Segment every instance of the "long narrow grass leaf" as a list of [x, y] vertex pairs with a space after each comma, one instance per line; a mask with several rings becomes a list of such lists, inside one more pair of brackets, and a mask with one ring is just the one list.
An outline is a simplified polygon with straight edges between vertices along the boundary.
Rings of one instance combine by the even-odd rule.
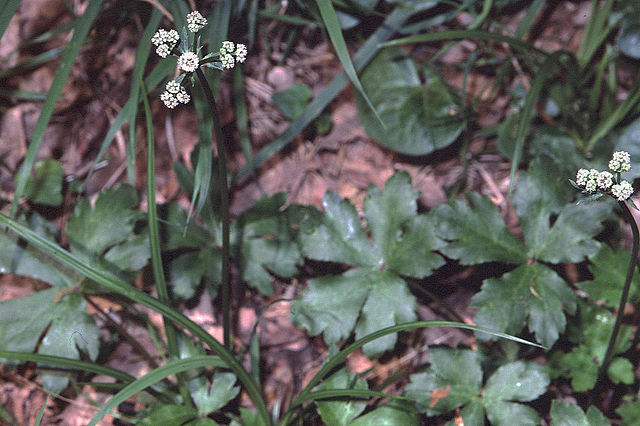
[[182, 314], [153, 297], [128, 284], [113, 274], [96, 265], [88, 264], [71, 253], [63, 249], [56, 244], [42, 237], [28, 228], [0, 212], [0, 223], [28, 242], [46, 253], [56, 260], [67, 266], [109, 290], [118, 293], [135, 302], [143, 305], [161, 314], [175, 323], [183, 327], [209, 346], [227, 365], [244, 385], [245, 389], [255, 405], [260, 416], [267, 425], [271, 425], [271, 419], [263, 398], [258, 384], [236, 359], [233, 353], [227, 349], [201, 327]]
[[535, 18], [546, 3], [546, 0], [535, 0], [529, 7], [525, 15], [519, 24], [515, 34], [515, 38], [522, 39], [532, 26]]
[[101, 408], [93, 417], [89, 423], [89, 426], [95, 425], [107, 415], [112, 410], [132, 396], [139, 392], [173, 374], [177, 374], [188, 370], [210, 366], [224, 368], [228, 367], [226, 363], [216, 356], [196, 356], [189, 358], [173, 361], [152, 371], [127, 385], [115, 395], [105, 404]]
[[[105, 153], [109, 145], [128, 118], [134, 102], [130, 97], [123, 107], [118, 113], [102, 141], [98, 153], [88, 174], [86, 180], [89, 180]], [[145, 86], [149, 90], [153, 89], [175, 68], [176, 62], [175, 57], [168, 57], [158, 63], [144, 80]]]
[[331, 399], [346, 398], [350, 400], [355, 399], [367, 399], [375, 397], [396, 399], [401, 400], [410, 400], [409, 398], [397, 395], [372, 390], [360, 389], [330, 389], [328, 390], [319, 390], [307, 394], [302, 398], [297, 398], [295, 405], [290, 408], [293, 408], [309, 401], [315, 401]]
[[84, 14], [77, 21], [71, 41], [66, 47], [55, 75], [34, 130], [25, 158], [16, 178], [16, 186], [10, 214], [13, 218], [16, 214], [19, 202], [22, 197], [38, 151], [56, 103], [61, 94], [75, 60], [92, 24], [100, 11], [103, 0], [91, 0], [87, 6]]
[[352, 62], [346, 45], [336, 13], [330, 0], [316, 0], [316, 4], [318, 5], [322, 18], [335, 50], [343, 66], [345, 72], [349, 79], [359, 92], [382, 126], [382, 127], [387, 128], [381, 119], [363, 88]]
[[55, 59], [60, 55], [64, 48], [54, 48], [22, 62], [12, 67], [2, 71], [0, 71], [0, 80], [5, 80], [15, 75], [24, 74], [41, 66], [42, 65]]
[[154, 8], [148, 23], [144, 30], [139, 42], [134, 61], [133, 76], [130, 89], [129, 98], [132, 102], [128, 111], [129, 127], [129, 134], [126, 155], [126, 166], [128, 182], [135, 187], [136, 185], [136, 175], [135, 164], [137, 147], [136, 136], [136, 119], [138, 112], [139, 97], [143, 73], [147, 63], [151, 46], [151, 39], [156, 31], [162, 17], [162, 13], [156, 8]]
[[0, 9], [0, 41], [2, 38], [4, 33], [21, 2], [21, 0], [6, 0], [0, 4], [1, 8]]
[[[341, 72], [328, 84], [318, 96], [311, 101], [300, 116], [293, 121], [284, 132], [259, 151], [254, 157], [253, 166], [248, 164], [242, 167], [233, 178], [234, 183], [238, 181], [268, 160], [273, 155], [281, 150], [289, 143], [314, 120], [345, 87], [349, 81], [345, 73]], [[361, 70], [378, 53], [380, 44], [391, 37], [412, 14], [412, 11], [397, 7], [387, 18], [381, 26], [375, 31], [354, 56], [353, 61], [356, 70]]]
[[508, 44], [513, 47], [529, 52], [546, 56], [550, 54], [537, 48], [533, 45], [522, 40], [501, 34], [478, 30], [449, 30], [411, 36], [393, 40], [382, 44], [381, 47], [385, 47], [396, 46], [419, 43], [437, 41], [459, 39], [478, 39], [482, 40], [503, 42]]
[[44, 411], [48, 402], [49, 398], [49, 396], [48, 394], [34, 422], [34, 426], [40, 426], [42, 419], [44, 415]]
[[241, 67], [236, 67], [234, 71], [234, 97], [235, 105], [236, 125], [238, 132], [240, 146], [244, 156], [246, 164], [252, 165], [253, 161], [253, 156], [250, 138], [249, 135], [249, 124], [246, 100], [246, 94], [244, 84], [244, 79]]

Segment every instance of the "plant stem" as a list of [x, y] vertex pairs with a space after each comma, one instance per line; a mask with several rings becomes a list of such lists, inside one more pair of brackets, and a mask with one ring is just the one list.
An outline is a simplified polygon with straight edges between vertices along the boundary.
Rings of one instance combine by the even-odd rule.
[[218, 175], [220, 183], [221, 198], [220, 202], [222, 221], [222, 295], [223, 323], [223, 336], [224, 346], [231, 350], [231, 317], [230, 294], [230, 235], [229, 200], [225, 151], [224, 137], [222, 132], [220, 120], [215, 99], [205, 75], [199, 67], [196, 72], [206, 97], [212, 114], [217, 150], [218, 160]]
[[605, 373], [612, 357], [615, 344], [618, 334], [624, 312], [624, 308], [627, 302], [637, 260], [640, 238], [637, 224], [625, 201], [620, 201], [619, 204], [625, 214], [626, 218], [632, 229], [633, 241], [630, 260], [627, 270], [626, 278], [621, 297], [616, 318], [605, 356], [599, 372], [599, 377], [601, 380]]

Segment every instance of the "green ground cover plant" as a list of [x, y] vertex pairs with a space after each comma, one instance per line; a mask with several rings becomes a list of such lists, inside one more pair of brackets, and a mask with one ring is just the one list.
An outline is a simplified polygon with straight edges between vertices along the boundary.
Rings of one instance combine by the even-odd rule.
[[[40, 99], [43, 105], [15, 180], [15, 191], [0, 213], [0, 274], [32, 278], [39, 283], [29, 295], [0, 300], [0, 361], [7, 372], [27, 365], [36, 368], [41, 386], [53, 396], [89, 385], [109, 395], [95, 410], [89, 425], [113, 418], [121, 424], [215, 425], [530, 424], [572, 425], [636, 424], [640, 414], [638, 367], [638, 228], [634, 217], [633, 182], [640, 177], [640, 81], [627, 77], [640, 67], [640, 26], [633, 1], [593, 0], [578, 50], [547, 50], [534, 45], [535, 23], [555, 7], [543, 1], [330, 0], [294, 1], [284, 12], [277, 1], [261, 0], [206, 2], [167, 0], [127, 3], [140, 22], [129, 95], [102, 140], [86, 179], [68, 179], [59, 160], [36, 156], [75, 61], [99, 17], [125, 6], [119, 1], [90, 0], [73, 20], [23, 43], [35, 45], [73, 28], [68, 44], [0, 72], [6, 80], [60, 57], [50, 89], [45, 93], [27, 93], [0, 81], [1, 103]], [[319, 206], [297, 204], [285, 193], [266, 194], [238, 213], [230, 214], [231, 196], [302, 135], [311, 139], [330, 131], [331, 103], [349, 86], [353, 86], [354, 105], [370, 144], [381, 144], [395, 160], [429, 166], [444, 156], [462, 169], [462, 178], [448, 186], [447, 201], [427, 210], [409, 173], [395, 170], [381, 186], [369, 184], [361, 204], [328, 190]], [[331, 47], [342, 69], [319, 91], [298, 83], [270, 97], [290, 124], [255, 153], [249, 138], [244, 66], [250, 55], [269, 55], [273, 47], [263, 33], [274, 23], [289, 30], [284, 56], [309, 29]], [[236, 337], [240, 288], [267, 308], [282, 301], [291, 302], [290, 320], [327, 354], [317, 369], [284, 400], [270, 400], [264, 388], [266, 352], [258, 333], [263, 312], [258, 312], [247, 342]], [[158, 203], [155, 107], [189, 109], [197, 123], [198, 140], [188, 164], [177, 160], [172, 169], [189, 203], [187, 210], [176, 202]], [[144, 325], [157, 350], [157, 357], [132, 342], [149, 364], [148, 372], [138, 377], [105, 365], [116, 337], [135, 340], [122, 329], [107, 333], [88, 309], [96, 295], [122, 307]], [[347, 366], [351, 355], [360, 352], [375, 366], [420, 344], [421, 331], [452, 326], [468, 334], [468, 345], [428, 344], [428, 357], [377, 382]], [[91, 196], [85, 186], [126, 122], [126, 180]], [[463, 179], [487, 152], [509, 162], [507, 185], [498, 191], [504, 202], [467, 188]], [[495, 125], [482, 126], [477, 119], [482, 100], [466, 89], [472, 74], [491, 66], [489, 90], [507, 92], [508, 114]], [[437, 296], [448, 273], [470, 270], [470, 317]], [[206, 295], [214, 301], [223, 336], [219, 340], [185, 314], [187, 306]], [[463, 84], [455, 86], [437, 59], [463, 41], [473, 42], [477, 50], [455, 64]], [[233, 87], [233, 130], [223, 123], [219, 100], [227, 83]], [[0, 37], [22, 2], [0, 0]], [[446, 319], [424, 321], [420, 307], [439, 306]], [[501, 24], [501, 19], [516, 12], [523, 14], [515, 31]], [[144, 147], [144, 182], [136, 171], [136, 154]], [[143, 407], [127, 414], [120, 404], [133, 399]], [[528, 84], [508, 85], [512, 75], [529, 75]], [[415, 46], [436, 46], [428, 61]], [[488, 141], [481, 152], [470, 148], [474, 138]], [[301, 283], [292, 298], [282, 293], [295, 282]], [[231, 152], [242, 152], [242, 167], [234, 163]], [[2, 418], [14, 423], [13, 415], [0, 406]], [[149, 311], [160, 315], [161, 327], [155, 327]], [[45, 403], [35, 423], [44, 421]], [[96, 375], [113, 381], [92, 381]]]

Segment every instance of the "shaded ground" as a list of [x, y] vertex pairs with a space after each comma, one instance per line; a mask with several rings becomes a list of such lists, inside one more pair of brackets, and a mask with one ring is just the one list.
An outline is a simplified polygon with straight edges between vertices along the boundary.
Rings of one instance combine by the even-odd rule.
[[[505, 216], [508, 225], [517, 233], [518, 224], [506, 197], [510, 164], [493, 149], [492, 140], [476, 139], [469, 140], [469, 168], [465, 171], [458, 157], [459, 145], [427, 157], [411, 158], [395, 154], [369, 139], [359, 124], [351, 89], [345, 90], [330, 106], [334, 126], [329, 134], [308, 139], [301, 135], [283, 152], [275, 156], [252, 178], [233, 189], [232, 215], [243, 211], [262, 195], [285, 191], [291, 202], [319, 205], [326, 190], [333, 190], [360, 207], [369, 183], [380, 185], [397, 170], [409, 171], [414, 186], [421, 191], [420, 206], [426, 210], [445, 201], [455, 184], [460, 183], [460, 190], [473, 190], [489, 195]], [[38, 158], [56, 157], [63, 164], [65, 175], [83, 179], [91, 166], [102, 138], [127, 98], [137, 39], [143, 25], [136, 19], [116, 15], [101, 17], [91, 40], [82, 50], [44, 139]], [[274, 51], [267, 58], [258, 47], [244, 64], [251, 137], [254, 153], [285, 129], [288, 123], [271, 103], [271, 95], [297, 82], [306, 83], [316, 95], [342, 67], [330, 47], [317, 30], [305, 30], [284, 61], [286, 26], [266, 24], [267, 34]], [[269, 306], [260, 326], [265, 392], [270, 405], [284, 401], [317, 371], [327, 351], [320, 338], [309, 338], [290, 323], [288, 302]], [[157, 98], [152, 102], [156, 139], [158, 202], [179, 201], [185, 208], [189, 201], [182, 193], [171, 167], [174, 160], [188, 163], [191, 150], [198, 140], [195, 114], [190, 107], [167, 111]], [[62, 0], [24, 0], [0, 44], [0, 68], [7, 69], [28, 58], [69, 42], [68, 33], [36, 47], [16, 50], [21, 42], [71, 19]], [[13, 179], [25, 152], [42, 104], [37, 102], [3, 103], [1, 107], [0, 156], [7, 167], [0, 169], [0, 201], [6, 203], [13, 197]], [[121, 336], [106, 362], [139, 377], [151, 368], [130, 342], [134, 340], [153, 356], [157, 352], [145, 329], [126, 315], [117, 304], [95, 297], [90, 310], [102, 327], [105, 339], [122, 327], [131, 338]], [[361, 372], [371, 369], [366, 376], [381, 384], [392, 372], [425, 363], [427, 343], [474, 344], [472, 335], [456, 330], [431, 329], [413, 333], [395, 355], [389, 355], [374, 364], [357, 352], [347, 361], [350, 370]], [[576, 50], [589, 12], [589, 1], [560, 3], [548, 16], [541, 16], [532, 40], [538, 48]], [[0, 403], [21, 424], [32, 424], [45, 399], [34, 368], [24, 367], [0, 373]], [[473, 267], [444, 270], [426, 286], [465, 319], [472, 317], [468, 304], [486, 272]], [[492, 88], [492, 70], [474, 70], [469, 77], [467, 98], [474, 106], [476, 126], [482, 127], [497, 123], [504, 118], [509, 106], [506, 92]], [[91, 404], [103, 402], [108, 396], [85, 385], [78, 394], [71, 389], [49, 399], [45, 413], [46, 424], [84, 425], [96, 410]], [[125, 134], [121, 131], [108, 150], [108, 160], [86, 185], [88, 195], [125, 180]], [[248, 291], [239, 294], [237, 344], [245, 346], [258, 313], [267, 308], [269, 301]], [[462, 41], [436, 62], [448, 82], [458, 89], [462, 86], [462, 70], [459, 66], [477, 46], [472, 41]], [[53, 61], [33, 71], [13, 77], [7, 84], [21, 89], [47, 92], [58, 62]], [[222, 334], [218, 314], [206, 294], [193, 306], [187, 306], [185, 313], [219, 339]], [[23, 278], [5, 275], [0, 277], [0, 301], [32, 293], [34, 284]], [[220, 98], [226, 130], [234, 134], [231, 86], [224, 78]], [[448, 313], [423, 295], [416, 294], [421, 301], [419, 319], [453, 319]], [[277, 283], [277, 297], [293, 298], [302, 290], [304, 283]], [[139, 194], [144, 201], [144, 151], [137, 152]], [[442, 45], [414, 47], [417, 59], [429, 60]], [[523, 12], [497, 18], [509, 29], [515, 29]], [[510, 75], [507, 87], [530, 84], [528, 75]], [[245, 162], [239, 148], [230, 153], [232, 170]], [[68, 196], [57, 226], [62, 226], [75, 201]], [[457, 19], [460, 28], [468, 24], [469, 17], [462, 14]], [[160, 317], [148, 311], [155, 324], [160, 324]], [[87, 2], [73, 0], [77, 11]], [[509, 53], [508, 47], [497, 44], [494, 48]], [[385, 390], [396, 391], [401, 382]], [[131, 413], [144, 406], [130, 406]]]

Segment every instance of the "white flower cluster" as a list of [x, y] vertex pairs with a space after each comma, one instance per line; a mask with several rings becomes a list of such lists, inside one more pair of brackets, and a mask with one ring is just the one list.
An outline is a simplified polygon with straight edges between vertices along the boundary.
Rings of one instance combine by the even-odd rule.
[[245, 45], [240, 43], [236, 45], [230, 41], [224, 41], [220, 50], [220, 58], [223, 68], [230, 69], [234, 67], [236, 63], [241, 63], [245, 62], [247, 54], [247, 49]]
[[182, 70], [186, 72], [194, 72], [198, 68], [199, 64], [199, 59], [197, 54], [190, 51], [186, 51], [180, 56], [178, 60], [178, 67]]
[[608, 166], [613, 172], [619, 172], [617, 173], [626, 172], [631, 170], [630, 155], [628, 152], [623, 151], [613, 152], [613, 158], [609, 161]]
[[175, 80], [171, 80], [166, 84], [165, 91], [161, 94], [160, 98], [168, 108], [173, 109], [180, 103], [186, 104], [190, 101], [190, 97], [184, 88]]
[[156, 53], [163, 58], [167, 57], [171, 52], [179, 40], [179, 33], [175, 30], [169, 30], [159, 29], [154, 35], [151, 40], [156, 47]]
[[201, 29], [207, 24], [207, 20], [197, 11], [193, 11], [187, 15], [187, 27], [190, 32], [195, 33]]
[[[619, 177], [617, 178], [611, 173], [607, 171], [600, 172], [595, 169], [579, 169], [576, 175], [576, 184], [581, 187], [587, 192], [592, 193], [598, 190], [609, 193], [619, 201], [626, 201], [634, 192], [631, 183], [624, 180], [617, 181]], [[625, 172], [631, 170], [630, 156], [628, 152], [622, 151], [614, 152], [612, 159], [608, 165], [611, 171], [618, 173]]]

